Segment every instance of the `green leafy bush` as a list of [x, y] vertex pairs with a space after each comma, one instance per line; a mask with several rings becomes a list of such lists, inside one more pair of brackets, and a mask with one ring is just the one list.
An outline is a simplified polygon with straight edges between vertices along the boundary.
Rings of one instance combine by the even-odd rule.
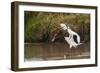
[[25, 11], [24, 18], [25, 16], [24, 24], [25, 22], [25, 26], [24, 29], [25, 27], [24, 33], [25, 31], [24, 37], [25, 35], [25, 42], [30, 42], [28, 43], [35, 42], [50, 42], [50, 41], [52, 37], [52, 33], [55, 29], [60, 27], [59, 25], [62, 23], [64, 23], [68, 25], [81, 36], [81, 40], [85, 42], [88, 42], [90, 38], [89, 39], [90, 34], [89, 36], [90, 32], [90, 15], [88, 14], [70, 13], [57, 13], [41, 12], [35, 12]]

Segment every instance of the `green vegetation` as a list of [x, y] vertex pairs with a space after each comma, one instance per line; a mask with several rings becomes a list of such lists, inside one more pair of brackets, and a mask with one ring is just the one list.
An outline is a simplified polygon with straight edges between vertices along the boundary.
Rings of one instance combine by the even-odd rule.
[[24, 21], [25, 25], [24, 29], [25, 35], [24, 34], [25, 38], [25, 42], [50, 42], [50, 41], [52, 37], [52, 33], [55, 29], [60, 27], [59, 25], [62, 23], [68, 24], [72, 29], [78, 33], [79, 33], [80, 37], [81, 35], [81, 40], [85, 42], [88, 42], [90, 38], [89, 39], [90, 29], [90, 15], [88, 14], [70, 13], [57, 13], [41, 12], [37, 12], [25, 11], [25, 17], [24, 15], [25, 19]]

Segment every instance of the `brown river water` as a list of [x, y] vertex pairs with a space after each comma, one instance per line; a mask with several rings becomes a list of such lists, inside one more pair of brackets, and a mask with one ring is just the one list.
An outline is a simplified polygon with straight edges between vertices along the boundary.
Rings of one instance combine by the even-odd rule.
[[84, 43], [80, 45], [75, 48], [69, 48], [69, 45], [65, 43], [25, 43], [24, 47], [25, 47], [24, 55], [25, 53], [24, 58], [24, 60], [27, 61], [40, 61], [55, 60], [60, 60], [67, 59], [65, 60], [70, 59], [83, 59], [90, 58], [90, 47], [89, 43]]

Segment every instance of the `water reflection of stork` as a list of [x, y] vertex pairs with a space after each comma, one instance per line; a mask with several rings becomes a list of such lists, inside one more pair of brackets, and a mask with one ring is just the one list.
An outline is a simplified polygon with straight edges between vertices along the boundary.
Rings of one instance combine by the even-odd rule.
[[[60, 24], [61, 29], [66, 32], [68, 32], [69, 36], [64, 36], [65, 41], [69, 44], [70, 48], [75, 47], [75, 48], [79, 45], [83, 43], [80, 43], [80, 36], [75, 32], [68, 26], [67, 26], [64, 24]], [[58, 32], [54, 35], [54, 36], [52, 40], [53, 41], [54, 41]]]

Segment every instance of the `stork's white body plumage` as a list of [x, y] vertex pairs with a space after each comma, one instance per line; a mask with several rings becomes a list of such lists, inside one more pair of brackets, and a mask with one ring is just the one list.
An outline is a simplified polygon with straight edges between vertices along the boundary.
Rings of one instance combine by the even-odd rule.
[[[69, 34], [69, 37], [64, 37], [66, 41], [70, 46], [71, 49], [71, 47], [75, 47], [75, 48], [79, 45], [83, 43], [80, 43], [80, 37], [77, 33], [72, 30], [71, 30], [69, 26], [68, 27], [64, 24], [60, 24], [60, 25], [63, 30], [67, 30]], [[77, 38], [77, 43], [75, 42], [73, 36], [75, 35]]]

